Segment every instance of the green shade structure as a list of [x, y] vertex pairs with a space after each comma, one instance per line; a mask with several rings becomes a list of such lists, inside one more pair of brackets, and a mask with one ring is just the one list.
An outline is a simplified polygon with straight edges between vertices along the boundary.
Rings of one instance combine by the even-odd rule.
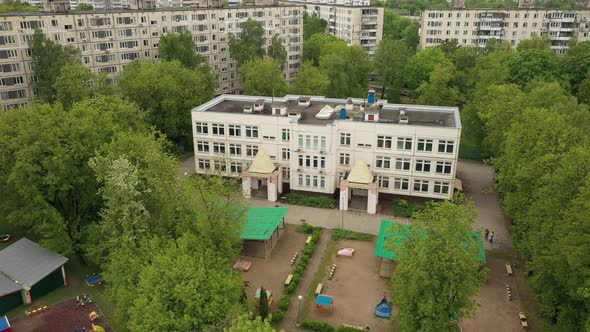
[[[389, 220], [382, 220], [377, 243], [375, 250], [375, 255], [378, 257], [384, 258], [395, 261], [398, 261], [399, 258], [396, 252], [394, 252], [390, 245], [390, 241], [397, 245], [409, 237], [409, 231], [413, 226], [404, 224], [400, 224]], [[486, 261], [485, 251], [482, 238], [482, 234], [479, 232], [471, 232], [469, 235], [475, 239], [478, 247], [478, 259], [484, 264]]]
[[288, 211], [288, 208], [264, 207], [252, 207], [247, 212], [247, 222], [241, 235], [241, 239], [246, 240], [268, 240], [272, 235], [281, 222], [283, 222], [284, 218]]

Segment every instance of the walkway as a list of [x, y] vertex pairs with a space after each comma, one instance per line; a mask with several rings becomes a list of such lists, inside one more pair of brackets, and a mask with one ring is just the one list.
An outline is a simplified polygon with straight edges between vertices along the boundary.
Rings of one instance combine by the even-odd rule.
[[281, 329], [285, 331], [304, 331], [297, 328], [296, 327], [298, 312], [298, 296], [300, 295], [304, 296], [310, 291], [311, 284], [316, 272], [319, 267], [328, 243], [331, 237], [331, 230], [325, 228], [321, 236], [315, 251], [308, 263], [302, 278], [296, 292], [292, 296], [287, 313], [279, 325], [279, 330]]

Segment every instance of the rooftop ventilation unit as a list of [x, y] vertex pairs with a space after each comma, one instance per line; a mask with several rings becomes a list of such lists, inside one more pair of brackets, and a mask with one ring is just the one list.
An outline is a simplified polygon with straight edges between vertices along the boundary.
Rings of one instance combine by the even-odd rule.
[[291, 111], [287, 113], [287, 117], [290, 118], [297, 119], [301, 119], [302, 115], [300, 112], [292, 111]]
[[309, 107], [311, 104], [311, 99], [308, 97], [300, 97], [298, 100], [298, 105], [300, 106]]
[[246, 113], [251, 113], [253, 112], [253, 108], [250, 106], [244, 106], [243, 108], [243, 112]]
[[254, 111], [258, 112], [262, 112], [264, 107], [264, 100], [262, 99], [258, 99], [260, 100], [256, 100], [256, 102], [254, 104]]
[[400, 110], [399, 123], [400, 124], [408, 124], [409, 120], [409, 119], [404, 110]]
[[330, 118], [334, 112], [334, 108], [331, 107], [327, 105], [325, 106], [314, 116], [318, 119], [323, 119], [325, 120], [330, 119]]

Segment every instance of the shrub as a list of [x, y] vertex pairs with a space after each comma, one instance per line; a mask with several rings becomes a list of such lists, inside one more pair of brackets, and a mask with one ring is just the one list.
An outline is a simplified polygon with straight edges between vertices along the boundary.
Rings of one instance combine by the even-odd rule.
[[314, 226], [305, 223], [297, 226], [297, 231], [301, 233], [312, 234], [315, 228]]
[[275, 324], [280, 322], [284, 317], [285, 313], [285, 311], [279, 309], [271, 315], [271, 323]]
[[308, 320], [304, 320], [301, 324], [301, 328], [302, 327], [309, 330], [321, 332], [333, 332], [336, 330], [335, 329], [331, 324], [323, 322], [317, 321]]
[[394, 199], [393, 202], [393, 215], [395, 216], [402, 217], [411, 218], [414, 213], [424, 209], [424, 207], [411, 204], [406, 200], [402, 199]]
[[333, 229], [332, 234], [332, 239], [338, 240], [339, 239], [350, 239], [354, 240], [371, 241], [373, 240], [373, 235], [362, 233], [347, 230], [341, 229]]
[[332, 209], [336, 207], [336, 202], [332, 199], [327, 197], [313, 196], [306, 196], [299, 194], [291, 193], [286, 194], [287, 203], [295, 205], [307, 206], [312, 207], [323, 208], [327, 208]]
[[359, 329], [347, 326], [340, 326], [337, 330], [337, 332], [359, 332]]
[[288, 296], [283, 296], [280, 300], [278, 306], [278, 307], [280, 311], [287, 311], [290, 303], [290, 300]]

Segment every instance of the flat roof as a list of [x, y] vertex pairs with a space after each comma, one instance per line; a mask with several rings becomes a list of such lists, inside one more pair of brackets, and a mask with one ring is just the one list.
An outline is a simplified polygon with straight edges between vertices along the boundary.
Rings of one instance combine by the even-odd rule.
[[241, 239], [246, 240], [268, 240], [282, 221], [288, 210], [288, 208], [262, 207], [250, 207], [247, 212], [247, 222], [241, 235]]
[[8, 277], [0, 273], [0, 297], [9, 294], [22, 290], [22, 286], [21, 286], [14, 281], [12, 280]]
[[67, 262], [68, 258], [54, 253], [42, 247], [38, 244], [26, 238], [22, 238], [4, 249], [0, 253], [0, 272], [5, 276], [25, 287], [31, 287]]
[[[357, 98], [338, 99], [319, 96], [309, 96], [289, 95], [282, 97], [268, 97], [237, 95], [221, 95], [195, 108], [191, 112], [214, 112], [236, 114], [242, 114], [252, 116], [278, 116], [272, 114], [271, 104], [283, 102], [287, 104], [287, 113], [301, 113], [301, 118], [291, 118], [300, 124], [313, 125], [329, 125], [337, 121], [357, 121], [364, 122], [364, 110], [370, 113], [372, 108], [365, 99]], [[383, 106], [381, 110], [379, 123], [399, 124], [400, 114], [402, 110], [408, 118], [408, 125], [450, 128], [461, 128], [459, 112], [458, 107], [419, 105], [395, 104], [388, 104], [386, 100], [379, 100]], [[245, 106], [252, 107], [257, 100], [264, 100], [264, 106], [261, 112], [244, 113], [243, 109]], [[319, 119], [315, 117], [326, 105], [336, 109], [328, 119]], [[353, 111], [347, 111], [347, 120], [340, 120], [340, 109], [346, 105], [348, 99], [352, 99], [353, 105]], [[299, 105], [298, 100], [302, 98], [310, 98], [310, 106]]]
[[[390, 243], [392, 242], [396, 245], [399, 245], [409, 237], [409, 230], [414, 226], [402, 224], [387, 220], [382, 220], [375, 250], [375, 255], [378, 257], [384, 258], [395, 261], [399, 261], [399, 256], [393, 250]], [[481, 232], [471, 232], [470, 235], [475, 240], [478, 247], [478, 259], [484, 264], [486, 260], [484, 244]]]

